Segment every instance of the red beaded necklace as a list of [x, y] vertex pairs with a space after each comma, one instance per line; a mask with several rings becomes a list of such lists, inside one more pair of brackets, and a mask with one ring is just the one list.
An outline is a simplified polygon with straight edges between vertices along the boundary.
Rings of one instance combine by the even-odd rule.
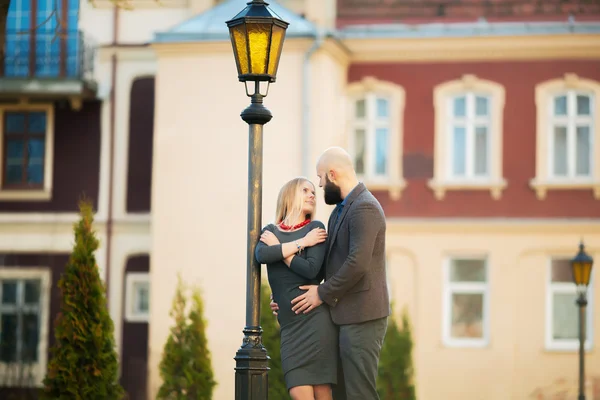
[[311, 220], [309, 219], [307, 219], [301, 223], [297, 224], [293, 226], [289, 226], [283, 223], [282, 221], [278, 226], [281, 230], [288, 231], [299, 229], [305, 226], [311, 222]]

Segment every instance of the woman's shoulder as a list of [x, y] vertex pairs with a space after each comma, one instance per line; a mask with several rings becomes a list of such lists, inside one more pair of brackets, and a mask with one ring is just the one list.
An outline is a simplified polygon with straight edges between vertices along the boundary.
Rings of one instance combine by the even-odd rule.
[[263, 232], [267, 230], [273, 232], [275, 231], [275, 225], [272, 223], [271, 223], [267, 224], [267, 225], [263, 227]]
[[319, 220], [313, 220], [308, 226], [312, 229], [316, 228], [320, 228], [325, 229], [325, 225]]

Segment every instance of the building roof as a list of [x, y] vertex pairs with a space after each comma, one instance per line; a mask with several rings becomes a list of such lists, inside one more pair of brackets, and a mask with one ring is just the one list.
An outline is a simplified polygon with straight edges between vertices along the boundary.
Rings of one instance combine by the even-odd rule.
[[[230, 20], [246, 7], [249, 0], [227, 0], [212, 8], [179, 24], [165, 32], [155, 33], [154, 43], [198, 42], [220, 41], [229, 40], [229, 32], [225, 21]], [[267, 0], [272, 11], [289, 24], [286, 34], [286, 38], [295, 37], [314, 37], [317, 31], [316, 27], [310, 22], [299, 15], [277, 3], [275, 0]]]
[[337, 31], [339, 39], [363, 39], [428, 38], [454, 37], [459, 38], [463, 37], [508, 36], [519, 36], [565, 34], [595, 34], [600, 33], [600, 22], [577, 22], [573, 20], [561, 22], [488, 22], [483, 19], [479, 22], [457, 23], [402, 24], [386, 24], [352, 25]]

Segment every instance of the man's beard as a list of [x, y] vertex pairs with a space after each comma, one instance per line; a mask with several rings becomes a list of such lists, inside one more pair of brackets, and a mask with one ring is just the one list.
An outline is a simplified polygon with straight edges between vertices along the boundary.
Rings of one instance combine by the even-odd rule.
[[326, 175], [326, 183], [324, 187], [324, 200], [326, 204], [331, 205], [337, 204], [343, 201], [341, 194], [341, 188], [329, 180]]

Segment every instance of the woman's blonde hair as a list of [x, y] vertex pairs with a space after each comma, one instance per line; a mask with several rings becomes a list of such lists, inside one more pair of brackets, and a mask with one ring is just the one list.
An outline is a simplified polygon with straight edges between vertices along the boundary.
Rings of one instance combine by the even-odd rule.
[[[303, 199], [301, 186], [307, 181], [314, 189], [314, 185], [311, 181], [304, 177], [299, 177], [291, 180], [285, 184], [284, 184], [279, 193], [277, 201], [275, 222], [278, 224], [283, 223], [287, 225], [292, 225], [301, 215], [303, 207]], [[312, 213], [307, 214], [305, 217], [311, 219], [316, 212], [316, 203]]]

